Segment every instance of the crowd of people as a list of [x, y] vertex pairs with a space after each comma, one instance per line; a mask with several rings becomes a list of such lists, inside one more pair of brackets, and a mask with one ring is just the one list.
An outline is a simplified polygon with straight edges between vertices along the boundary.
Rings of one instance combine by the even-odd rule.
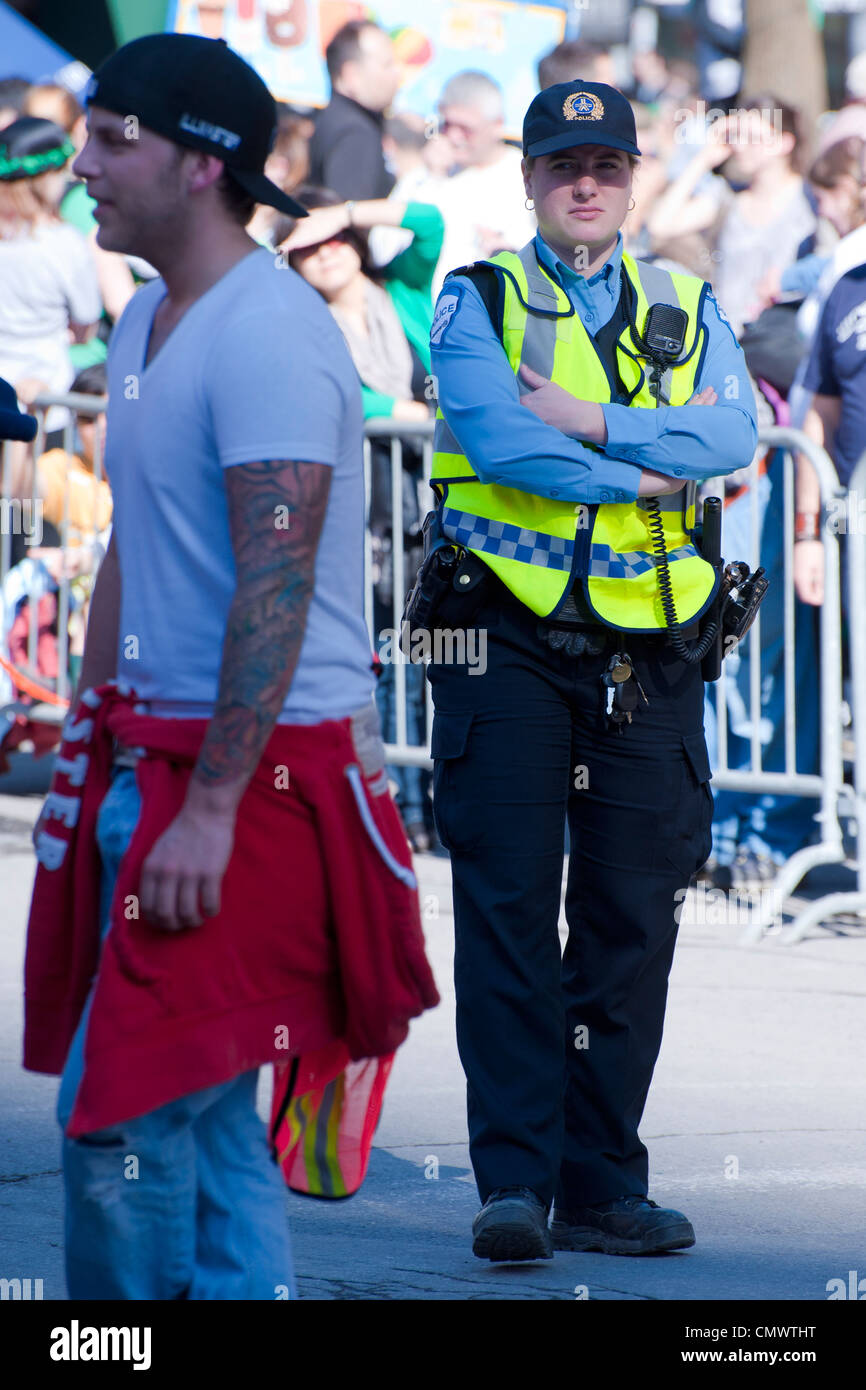
[[[760, 422], [792, 423], [828, 450], [844, 488], [863, 451], [865, 137], [858, 65], [848, 71], [850, 102], [814, 133], [774, 93], [752, 93], [708, 121], [693, 70], [644, 53], [634, 63], [632, 102], [611, 83], [608, 54], [568, 41], [544, 57], [516, 149], [490, 74], [457, 72], [426, 120], [399, 109], [400, 71], [388, 35], [364, 20], [343, 26], [326, 52], [333, 97], [318, 117], [277, 106], [262, 77], [227, 45], [197, 34], [149, 34], [124, 45], [93, 73], [86, 117], [60, 88], [7, 82], [0, 98], [0, 405], [6, 517], [39, 523], [2, 538], [4, 676], [17, 693], [5, 746], [76, 684], [33, 842], [38, 860], [25, 949], [24, 1068], [59, 1076], [67, 1283], [72, 1299], [272, 1299], [296, 1292], [282, 1186], [339, 1199], [362, 1183], [390, 1069], [411, 1022], [440, 1001], [426, 952], [412, 852], [440, 843], [451, 859], [457, 1047], [466, 1077], [470, 1157], [482, 1206], [472, 1226], [474, 1256], [513, 1264], [563, 1251], [647, 1255], [695, 1245], [690, 1219], [649, 1199], [648, 1153], [638, 1131], [660, 1045], [680, 900], [698, 871], [728, 890], [763, 881], [817, 830], [808, 801], [710, 790], [725, 717], [729, 765], [747, 768], [756, 739], [768, 772], [786, 768], [791, 691], [783, 535], [794, 535], [796, 767], [813, 772], [819, 743], [814, 620], [824, 602], [822, 490], [806, 457], [797, 458], [794, 516], [785, 453], [760, 446]], [[725, 556], [764, 564], [771, 581], [757, 642], [730, 654], [724, 708], [704, 684], [719, 576], [693, 533], [694, 500], [723, 494]], [[428, 542], [410, 620], [427, 634], [476, 626], [486, 642], [484, 667], [439, 652], [396, 685], [391, 634], [423, 547]], [[422, 771], [385, 765], [405, 702], [409, 739], [424, 748], [424, 680], [432, 691], [433, 809]], [[257, 1115], [258, 1070], [275, 1066], [270, 1129]], [[436, 514], [424, 522], [423, 450], [431, 436]], [[374, 588], [371, 634], [363, 613], [365, 568]], [[369, 489], [362, 469], [365, 420], [373, 448]]]
[[[727, 114], [706, 122], [696, 66], [643, 53], [634, 57], [632, 91], [641, 155], [623, 241], [633, 256], [707, 279], [749, 363], [762, 423], [794, 423], [828, 449], [844, 486], [866, 446], [866, 269], [866, 54], [854, 58], [847, 71], [845, 103], [806, 131], [796, 110], [770, 92], [743, 93]], [[282, 104], [266, 175], [310, 212], [297, 222], [271, 206], [256, 205], [247, 230], [322, 296], [342, 333], [361, 381], [365, 417], [403, 422], [433, 419], [429, 338], [435, 298], [450, 270], [523, 245], [535, 235], [535, 214], [513, 192], [520, 187], [520, 149], [507, 135], [501, 88], [488, 73], [468, 70], [450, 78], [428, 118], [400, 108], [400, 72], [389, 37], [371, 21], [346, 23], [327, 48], [331, 102], [315, 115]], [[148, 263], [98, 246], [92, 201], [70, 167], [86, 136], [85, 114], [71, 93], [53, 84], [30, 85], [12, 75], [0, 84], [0, 370], [26, 408], [40, 393], [102, 392], [107, 341], [127, 302], [154, 274]], [[67, 411], [55, 406], [47, 413], [41, 454], [21, 443], [7, 446], [6, 495], [43, 499], [45, 528], [36, 557], [57, 579], [74, 547], [78, 624], [86, 612], [87, 577], [104, 553], [110, 526], [110, 496], [88, 415], [75, 416], [77, 447], [62, 450]], [[715, 848], [706, 873], [721, 887], [762, 881], [815, 833], [814, 804], [725, 792], [717, 800]], [[823, 552], [819, 531], [820, 493], [806, 459], [798, 461], [794, 574], [798, 599], [798, 771], [814, 771], [818, 702], [814, 678], [814, 610], [823, 601]], [[418, 559], [425, 500], [419, 445], [406, 436], [401, 524], [391, 514], [390, 448], [375, 439], [369, 524], [375, 577], [374, 631], [392, 627], [393, 545], [403, 544], [409, 576]], [[781, 464], [776, 452], [761, 450], [759, 496], [737, 474], [725, 481], [725, 552], [749, 545], [752, 506], [760, 510], [761, 562], [781, 578]], [[762, 739], [765, 769], [784, 766], [781, 584], [775, 584], [763, 613]], [[576, 39], [562, 43], [538, 64], [539, 89], [572, 80], [610, 81], [610, 56]], [[416, 850], [435, 844], [426, 772], [394, 768], [404, 822]], [[749, 765], [748, 657], [744, 652], [729, 664], [735, 695], [728, 703], [730, 764]], [[25, 536], [11, 538], [4, 582], [2, 650], [27, 595], [10, 574], [28, 556]], [[421, 671], [409, 669], [409, 740], [423, 744], [425, 733]], [[395, 733], [393, 670], [385, 668], [377, 694], [388, 737]], [[63, 566], [50, 557], [65, 538]]]

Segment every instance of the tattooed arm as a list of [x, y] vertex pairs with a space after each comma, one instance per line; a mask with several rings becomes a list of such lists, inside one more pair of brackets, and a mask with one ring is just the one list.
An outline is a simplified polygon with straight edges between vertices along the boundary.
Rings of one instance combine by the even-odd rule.
[[271, 461], [231, 466], [225, 470], [231, 536], [238, 581], [227, 619], [217, 701], [181, 812], [154, 846], [142, 870], [141, 907], [148, 918], [170, 930], [201, 924], [201, 916], [219, 911], [220, 884], [232, 850], [237, 806], [261, 756], [289, 690], [299, 658], [314, 581], [315, 558], [327, 506], [332, 468], [312, 462]]
[[[205, 802], [218, 806], [235, 807], [256, 766], [289, 690], [299, 657], [313, 588], [315, 557], [327, 505], [332, 469], [327, 465], [304, 462], [266, 462], [230, 467], [226, 471], [231, 536], [237, 571], [237, 587], [227, 620], [217, 703], [193, 777], [193, 795], [206, 788]], [[276, 524], [288, 509], [288, 526]]]

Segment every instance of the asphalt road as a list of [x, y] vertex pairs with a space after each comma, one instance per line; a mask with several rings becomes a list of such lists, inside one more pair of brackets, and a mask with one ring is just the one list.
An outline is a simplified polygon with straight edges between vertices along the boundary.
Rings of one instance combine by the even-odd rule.
[[[692, 919], [686, 906], [671, 983], [665, 1037], [642, 1129], [651, 1157], [651, 1197], [688, 1213], [698, 1239], [690, 1251], [646, 1258], [558, 1253], [552, 1261], [497, 1267], [472, 1257], [470, 1227], [478, 1202], [468, 1158], [463, 1081], [455, 1046], [451, 980], [452, 924], [448, 860], [427, 855], [417, 857], [428, 946], [444, 1003], [415, 1024], [395, 1063], [365, 1185], [352, 1200], [330, 1204], [287, 1193], [301, 1297], [318, 1299], [699, 1300], [826, 1300], [831, 1279], [866, 1278], [866, 1080], [866, 932], [862, 924], [819, 929], [797, 947], [785, 947], [775, 933], [751, 949], [740, 944], [741, 924]], [[65, 1299], [62, 1257], [62, 1195], [57, 1131], [53, 1116], [57, 1080], [24, 1072], [20, 1067], [21, 981], [25, 923], [34, 862], [27, 835], [40, 803], [36, 796], [0, 796], [0, 1195], [0, 1277], [42, 1279], [44, 1299]], [[259, 1096], [266, 1114], [266, 1078]]]

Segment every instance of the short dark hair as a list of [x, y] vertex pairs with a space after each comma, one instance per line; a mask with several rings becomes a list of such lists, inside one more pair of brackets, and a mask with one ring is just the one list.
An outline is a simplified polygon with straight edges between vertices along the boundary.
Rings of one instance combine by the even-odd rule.
[[73, 393], [99, 396], [107, 394], [107, 371], [104, 363], [95, 363], [80, 370], [75, 377], [69, 389]]
[[[223, 208], [239, 226], [246, 227], [252, 217], [257, 205], [256, 199], [246, 192], [232, 176], [228, 168], [224, 166], [223, 170], [215, 185]], [[190, 147], [180, 145], [174, 142], [174, 167], [178, 166], [184, 156], [192, 152]]]
[[866, 141], [857, 136], [850, 136], [831, 145], [814, 161], [809, 170], [808, 179], [812, 185], [826, 189], [834, 189], [845, 176], [851, 177], [861, 186], [866, 184]]
[[537, 72], [539, 89], [544, 90], [559, 83], [573, 81], [579, 78], [591, 79], [591, 69], [595, 63], [606, 51], [599, 46], [585, 41], [575, 40], [564, 40], [542, 58], [537, 65]]
[[224, 168], [223, 172], [218, 180], [216, 185], [223, 207], [240, 226], [246, 227], [252, 217], [257, 205], [257, 200], [238, 184], [228, 169]]
[[346, 63], [350, 61], [355, 61], [361, 56], [360, 35], [366, 29], [376, 29], [380, 27], [369, 19], [349, 21], [342, 26], [331, 39], [325, 51], [325, 56], [328, 73], [332, 83], [339, 77]]
[[793, 135], [794, 145], [788, 158], [791, 170], [799, 175], [804, 173], [804, 143], [801, 114], [799, 108], [789, 105], [772, 92], [764, 91], [738, 98], [736, 111], [757, 111], [765, 116], [772, 112], [774, 127], [778, 110], [781, 133]]

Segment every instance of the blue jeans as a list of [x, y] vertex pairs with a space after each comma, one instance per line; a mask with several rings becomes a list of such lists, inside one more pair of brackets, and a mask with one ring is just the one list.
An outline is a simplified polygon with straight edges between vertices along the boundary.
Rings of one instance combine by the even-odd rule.
[[[227, 1082], [190, 1094], [146, 1114], [74, 1139], [63, 1136], [63, 1161], [66, 1207], [66, 1271], [70, 1299], [103, 1300], [267, 1300], [296, 1297], [283, 1179], [267, 1148], [265, 1131], [255, 1109], [258, 1070], [251, 1070]], [[133, 770], [119, 768], [100, 809], [96, 834], [103, 865], [100, 903], [103, 941], [109, 928], [109, 910], [118, 868], [138, 819], [140, 804]], [[58, 1119], [65, 1132], [83, 1070], [83, 1049], [92, 992], [68, 1055], [58, 1097]]]

